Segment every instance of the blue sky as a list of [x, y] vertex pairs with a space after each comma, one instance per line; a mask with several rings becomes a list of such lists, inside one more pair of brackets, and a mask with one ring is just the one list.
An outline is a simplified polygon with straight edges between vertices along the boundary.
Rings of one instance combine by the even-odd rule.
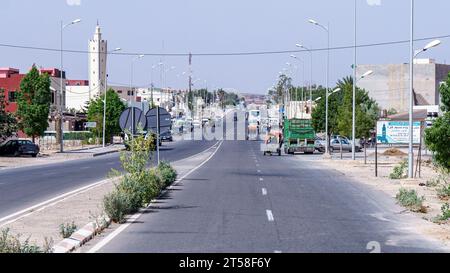
[[[330, 0], [166, 0], [162, 1], [146, 0], [111, 1], [100, 0], [2, 0], [0, 11], [0, 43], [55, 48], [59, 48], [59, 23], [62, 18], [67, 22], [80, 17], [84, 22], [65, 30], [65, 49], [87, 50], [87, 43], [93, 34], [98, 19], [111, 48], [122, 47], [124, 52], [155, 53], [216, 53], [285, 50], [295, 50], [295, 44], [300, 42], [312, 48], [322, 48], [326, 46], [326, 33], [306, 21], [311, 18], [331, 26], [332, 46], [353, 45], [353, 0], [334, 1]], [[288, 53], [279, 55], [220, 57], [193, 57], [194, 76], [201, 79], [197, 84], [201, 87], [205, 85], [203, 80], [207, 80], [209, 87], [234, 88], [243, 92], [264, 93], [274, 83], [279, 71], [285, 67], [285, 62], [293, 62]], [[366, 0], [358, 0], [358, 43], [362, 44], [409, 39], [409, 0], [381, 0], [381, 6], [369, 6]], [[450, 34], [447, 21], [450, 2], [442, 0], [416, 0], [416, 38]], [[10, 66], [25, 70], [35, 63], [44, 67], [59, 67], [59, 53], [15, 49], [0, 47], [0, 67]], [[408, 63], [408, 44], [390, 46], [359, 49], [358, 63]], [[352, 50], [340, 50], [331, 52], [331, 82], [351, 74]], [[109, 61], [110, 82], [129, 84], [131, 56], [112, 56]], [[167, 85], [176, 88], [187, 88], [187, 80], [176, 75], [188, 70], [188, 57], [165, 57], [164, 62], [177, 68], [167, 74]], [[87, 79], [87, 55], [68, 53], [64, 55], [68, 79]], [[134, 83], [144, 86], [150, 83], [150, 67], [159, 61], [159, 57], [148, 57], [136, 62]], [[325, 83], [326, 52], [316, 52], [314, 56], [313, 82], [321, 84]], [[421, 56], [434, 58], [441, 63], [450, 62], [450, 39], [442, 39], [443, 45]], [[309, 79], [309, 54], [296, 54], [306, 61], [305, 77]], [[426, 42], [417, 42], [416, 47], [421, 48]], [[297, 75], [294, 83], [299, 83], [302, 79]], [[155, 83], [160, 86], [158, 78], [155, 73]]]

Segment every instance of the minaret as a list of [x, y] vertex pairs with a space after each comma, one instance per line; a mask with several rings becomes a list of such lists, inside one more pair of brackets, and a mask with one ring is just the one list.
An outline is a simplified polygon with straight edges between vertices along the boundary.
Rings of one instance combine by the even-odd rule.
[[96, 31], [93, 38], [89, 42], [89, 61], [88, 59], [89, 67], [89, 87], [90, 85], [89, 99], [93, 99], [97, 95], [106, 91], [106, 75], [107, 53], [107, 41], [102, 39], [101, 29], [97, 21]]

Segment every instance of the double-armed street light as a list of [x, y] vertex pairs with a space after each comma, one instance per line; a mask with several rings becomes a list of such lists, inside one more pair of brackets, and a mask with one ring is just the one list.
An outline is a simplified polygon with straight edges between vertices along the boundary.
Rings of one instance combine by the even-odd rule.
[[131, 76], [130, 87], [131, 95], [133, 99], [130, 98], [130, 103], [132, 111], [131, 115], [132, 119], [131, 118], [132, 124], [132, 138], [134, 138], [135, 130], [135, 121], [134, 104], [136, 100], [136, 90], [133, 89], [134, 71], [134, 64], [136, 61], [141, 59], [145, 57], [146, 56], [142, 54], [134, 57], [133, 58], [131, 62]]
[[326, 133], [326, 140], [327, 144], [325, 149], [325, 153], [328, 154], [329, 150], [329, 146], [328, 125], [328, 104], [329, 76], [330, 56], [330, 31], [329, 26], [327, 27], [312, 19], [311, 18], [308, 22], [314, 25], [319, 27], [325, 31], [326, 31], [327, 35], [327, 58], [326, 79], [326, 91], [327, 89], [326, 98], [326, 123], [326, 129], [325, 127]]

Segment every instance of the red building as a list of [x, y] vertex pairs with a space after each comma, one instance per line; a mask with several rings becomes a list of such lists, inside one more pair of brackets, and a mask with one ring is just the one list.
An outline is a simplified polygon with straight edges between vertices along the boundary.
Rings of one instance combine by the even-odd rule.
[[17, 93], [20, 89], [20, 84], [25, 75], [19, 73], [19, 69], [9, 68], [0, 68], [0, 89], [3, 89], [7, 103], [6, 112], [17, 112], [17, 105], [16, 101], [17, 97]]

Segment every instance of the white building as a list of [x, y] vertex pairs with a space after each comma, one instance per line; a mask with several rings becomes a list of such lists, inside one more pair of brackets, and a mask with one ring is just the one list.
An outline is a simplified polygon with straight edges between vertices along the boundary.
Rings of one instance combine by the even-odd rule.
[[89, 100], [89, 95], [90, 91], [89, 82], [84, 80], [68, 80], [66, 86], [66, 106], [68, 110], [73, 109], [81, 112]]
[[89, 66], [89, 93], [88, 99], [94, 98], [97, 94], [102, 93], [106, 91], [106, 78], [107, 56], [107, 41], [102, 39], [101, 29], [97, 24], [95, 33], [93, 38], [89, 42], [89, 58], [88, 62]]

